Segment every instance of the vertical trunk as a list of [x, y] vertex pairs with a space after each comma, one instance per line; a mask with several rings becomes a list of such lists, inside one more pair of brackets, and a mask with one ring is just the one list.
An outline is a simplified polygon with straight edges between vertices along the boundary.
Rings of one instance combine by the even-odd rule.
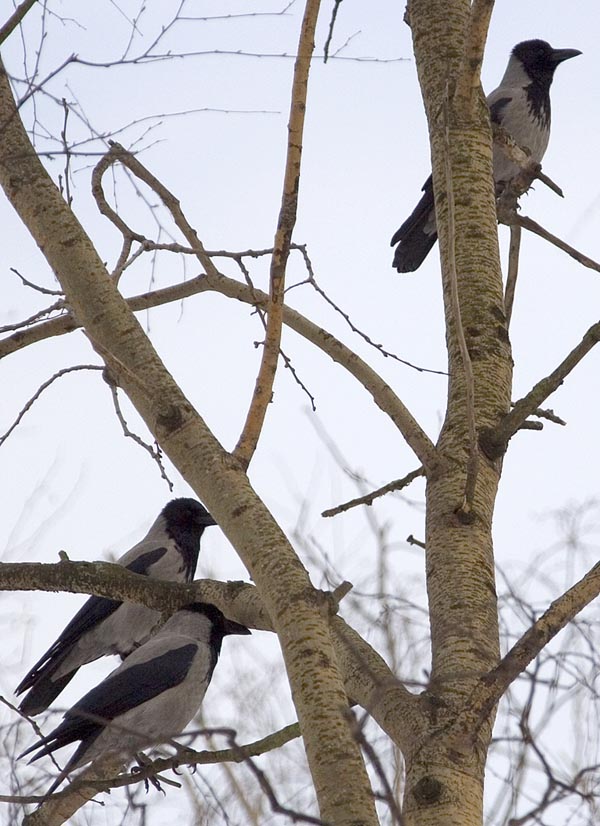
[[[448, 407], [438, 446], [444, 460], [440, 471], [427, 484], [426, 569], [432, 640], [432, 672], [430, 685], [423, 701], [429, 723], [427, 733], [407, 757], [407, 790], [405, 808], [407, 826], [482, 826], [483, 777], [492, 724], [485, 723], [473, 744], [450, 742], [444, 732], [468, 698], [478, 677], [498, 661], [499, 644], [492, 536], [492, 518], [501, 464], [489, 462], [480, 450], [473, 503], [468, 516], [462, 512], [470, 448], [467, 403], [467, 374], [459, 344], [459, 330], [451, 296], [452, 277], [456, 279], [462, 329], [472, 368], [476, 431], [496, 423], [509, 409], [512, 373], [512, 360], [505, 322], [492, 171], [492, 145], [486, 108], [482, 93], [474, 95], [470, 105], [457, 111], [452, 94], [461, 65], [471, 8], [468, 1], [410, 0], [410, 19], [421, 86], [428, 117], [441, 258], [449, 369]], [[451, 172], [455, 237], [448, 237], [449, 194], [447, 184], [448, 168]], [[455, 275], [449, 260], [452, 244], [455, 256]]]

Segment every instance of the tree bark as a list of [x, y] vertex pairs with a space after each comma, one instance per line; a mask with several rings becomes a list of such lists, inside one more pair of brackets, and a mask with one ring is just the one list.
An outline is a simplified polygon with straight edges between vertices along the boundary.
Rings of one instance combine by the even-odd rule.
[[[472, 5], [466, 0], [447, 3], [440, 0], [410, 0], [410, 20], [420, 82], [429, 124], [437, 224], [440, 244], [449, 370], [448, 406], [437, 446], [443, 460], [437, 473], [427, 475], [426, 568], [432, 642], [432, 672], [429, 690], [422, 699], [428, 722], [426, 734], [408, 753], [405, 806], [406, 826], [481, 826], [483, 819], [483, 777], [494, 712], [488, 716], [473, 742], [452, 742], [445, 731], [466, 704], [480, 676], [497, 664], [500, 655], [492, 537], [492, 517], [501, 468], [500, 462], [491, 462], [482, 454], [469, 429], [469, 415], [474, 417], [476, 434], [497, 424], [510, 408], [512, 362], [504, 311], [492, 169], [492, 144], [489, 116], [480, 86], [460, 82]], [[476, 459], [471, 502], [464, 508], [471, 453]], [[458, 306], [453, 303], [452, 289], [457, 292]], [[453, 94], [458, 87], [464, 91], [460, 98]], [[461, 346], [461, 335], [466, 345], [466, 358]], [[469, 400], [470, 381], [473, 401]]]
[[94, 347], [136, 408], [166, 454], [215, 517], [251, 573], [280, 640], [322, 818], [340, 826], [372, 826], [378, 822], [364, 762], [344, 714], [347, 700], [331, 638], [329, 619], [307, 573], [282, 532], [233, 458], [224, 450], [172, 378], [106, 271], [94, 246], [37, 157], [19, 117], [4, 68], [0, 64], [0, 182], [8, 198], [37, 243], [62, 286], [68, 302]]

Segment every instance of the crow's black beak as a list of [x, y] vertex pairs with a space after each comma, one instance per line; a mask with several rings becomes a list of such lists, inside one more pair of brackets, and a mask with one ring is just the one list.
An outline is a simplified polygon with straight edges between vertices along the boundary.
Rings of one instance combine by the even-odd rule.
[[574, 49], [555, 49], [552, 54], [553, 62], [557, 65], [562, 62], [582, 54], [582, 52], [578, 50]]

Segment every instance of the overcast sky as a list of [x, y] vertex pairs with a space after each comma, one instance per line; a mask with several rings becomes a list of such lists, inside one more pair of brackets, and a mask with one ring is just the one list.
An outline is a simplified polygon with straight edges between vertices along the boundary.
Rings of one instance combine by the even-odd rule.
[[[359, 327], [388, 350], [417, 365], [443, 371], [445, 360], [437, 247], [417, 274], [399, 276], [391, 267], [390, 237], [414, 206], [429, 170], [427, 132], [402, 2], [345, 0], [341, 5], [331, 50], [338, 57], [312, 65], [298, 221], [293, 240], [307, 244], [318, 282]], [[142, 161], [175, 193], [207, 249], [239, 250], [271, 246], [279, 205], [293, 60], [298, 33], [302, 4], [295, 3], [286, 14], [181, 22], [167, 35], [164, 48], [197, 55], [148, 65], [105, 68], [71, 65], [46, 84], [47, 93], [70, 104], [67, 134], [84, 141], [92, 129], [105, 134], [129, 126], [117, 139], [143, 152]], [[120, 554], [141, 537], [171, 495], [147, 454], [120, 434], [107, 387], [96, 373], [75, 373], [48, 389], [0, 451], [0, 542], [4, 560], [55, 561], [62, 548], [74, 559], [97, 559]], [[323, 521], [320, 511], [358, 494], [355, 484], [335, 463], [317, 428], [324, 429], [339, 447], [346, 466], [363, 474], [373, 488], [406, 474], [418, 464], [392, 425], [352, 379], [288, 330], [282, 345], [317, 404], [311, 414], [308, 398], [285, 369], [279, 373], [262, 440], [250, 470], [251, 482], [288, 533], [299, 525], [313, 540], [314, 557], [302, 556], [320, 586], [324, 556], [343, 578], [364, 582], [373, 552], [372, 530], [364, 513], [354, 512]], [[537, 36], [557, 47], [578, 48], [584, 55], [559, 67], [552, 90], [553, 125], [543, 169], [564, 188], [564, 201], [540, 184], [522, 201], [522, 211], [592, 257], [600, 260], [600, 180], [598, 154], [600, 75], [597, 44], [600, 16], [596, 2], [559, 3], [552, 0], [506, 0], [495, 7], [483, 72], [484, 89], [491, 92], [501, 78], [512, 46]], [[569, 425], [518, 434], [511, 445], [496, 511], [496, 548], [499, 562], [517, 578], [534, 556], [557, 541], [552, 511], [581, 505], [598, 497], [599, 441], [597, 435], [600, 354], [594, 351], [548, 403]], [[227, 449], [234, 446], [245, 416], [260, 358], [261, 327], [247, 307], [215, 295], [201, 295], [179, 305], [141, 315], [162, 358]], [[515, 363], [515, 400], [557, 365], [600, 314], [600, 276], [525, 233], [511, 334]], [[50, 1], [47, 7], [65, 19], [50, 18], [39, 74], [44, 78], [72, 53], [101, 64], [117, 59], [127, 44], [137, 3]], [[288, 302], [349, 344], [380, 371], [434, 439], [444, 415], [445, 377], [418, 372], [371, 349], [305, 285], [291, 292]], [[2, 618], [11, 630], [7, 669], [0, 674], [0, 690], [6, 696], [83, 600], [75, 595], [4, 595]], [[26, 349], [1, 362], [0, 432], [4, 432], [39, 385], [62, 367], [99, 361], [79, 331]], [[0, 325], [14, 324], [52, 301], [23, 287], [9, 268], [50, 289], [57, 286], [41, 255], [4, 198], [0, 197], [2, 240]], [[415, 593], [422, 593], [422, 557], [405, 543], [407, 534], [423, 537], [420, 482], [403, 498], [388, 498], [373, 507], [378, 524], [386, 527], [397, 575], [415, 576]], [[74, 161], [73, 206], [111, 267], [119, 254], [118, 236], [98, 213], [89, 192], [92, 157]], [[198, 274], [199, 266], [164, 256], [153, 269], [146, 259], [121, 281], [124, 294], [132, 295]], [[206, 533], [198, 575], [247, 580], [246, 571], [217, 528]], [[282, 11], [285, 2], [197, 2], [185, 6], [188, 17]], [[587, 521], [589, 550], [558, 575], [554, 555], [544, 576], [565, 587], [598, 555], [596, 511]], [[58, 148], [43, 133], [60, 133], [64, 111], [47, 97], [39, 98], [36, 127], [40, 149]], [[154, 232], [152, 214], [119, 175], [118, 203], [132, 224]], [[130, 53], [142, 52], [164, 20], [163, 3], [148, 2]], [[23, 78], [22, 40], [15, 32], [2, 50], [10, 74]], [[274, 648], [258, 633], [248, 641], [226, 640], [223, 661], [244, 645], [257, 657]], [[60, 699], [75, 701], [110, 664], [81, 673]], [[25, 26], [30, 70], [39, 40], [39, 12], [33, 9]], [[324, 3], [316, 53], [322, 53], [332, 4]], [[289, 285], [306, 277], [299, 254], [290, 260]], [[276, 701], [283, 723], [294, 718], [284, 691]], [[266, 287], [265, 265], [248, 262], [256, 285]], [[190, 490], [171, 468], [175, 495], [188, 495]], [[65, 169], [59, 155], [47, 164], [56, 181]], [[134, 413], [125, 405], [132, 428], [147, 436]], [[233, 262], [223, 263], [224, 273], [241, 278]], [[549, 588], [529, 595], [542, 602], [553, 594]], [[243, 724], [248, 739], [264, 735]], [[30, 127], [34, 110], [28, 104], [23, 111]], [[100, 140], [83, 148], [103, 152]], [[211, 691], [204, 708], [210, 723]], [[508, 234], [500, 231], [504, 255]]]

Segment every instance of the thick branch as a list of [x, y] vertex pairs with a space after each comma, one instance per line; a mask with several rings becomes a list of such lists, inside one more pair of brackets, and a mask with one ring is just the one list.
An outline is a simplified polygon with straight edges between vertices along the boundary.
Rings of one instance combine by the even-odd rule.
[[[157, 580], [131, 572], [117, 564], [105, 562], [77, 562], [65, 560], [53, 564], [31, 563], [0, 563], [0, 591], [38, 590], [89, 594], [138, 603], [169, 614], [191, 601], [206, 601], [219, 607], [227, 617], [255, 629], [273, 631], [273, 625], [256, 587], [242, 582], [222, 582], [204, 579], [185, 584]], [[383, 728], [389, 731], [390, 725], [401, 740], [406, 736], [406, 728], [403, 724], [415, 713], [416, 699], [400, 684], [377, 652], [339, 616], [330, 616], [336, 657], [343, 675], [347, 695], [371, 713]], [[393, 715], [389, 710], [392, 705], [394, 709]]]
[[[434, 470], [439, 465], [439, 455], [430, 439], [392, 389], [374, 370], [346, 345], [292, 308], [284, 306], [284, 323], [315, 345], [354, 376], [372, 396], [379, 408], [391, 418], [428, 472]], [[207, 291], [215, 291], [223, 295], [266, 310], [268, 306], [268, 297], [266, 293], [217, 273], [209, 276], [200, 276], [172, 286], [127, 299], [130, 309], [136, 312], [159, 306]], [[48, 337], [70, 333], [80, 326], [70, 314], [57, 319], [53, 319], [0, 341], [0, 358]]]
[[552, 373], [537, 383], [527, 395], [515, 403], [512, 409], [500, 422], [498, 426], [481, 434], [480, 441], [482, 448], [488, 457], [495, 459], [503, 455], [506, 450], [509, 441], [529, 416], [533, 414], [540, 406], [562, 383], [569, 374], [600, 340], [600, 321], [589, 328], [578, 345], [567, 356]]
[[9, 19], [0, 28], [0, 43], [1, 45], [21, 22], [29, 11], [38, 0], [24, 0], [20, 5], [16, 7]]
[[366, 766], [341, 711], [347, 698], [335, 655], [330, 627], [306, 570], [275, 520], [231, 456], [227, 453], [168, 372], [109, 275], [92, 242], [40, 162], [18, 116], [5, 71], [0, 66], [0, 184], [59, 279], [67, 301], [94, 346], [147, 425], [157, 442], [219, 523], [251, 573], [278, 634], [323, 819], [345, 826], [357, 822], [369, 826], [377, 822]]
[[494, 6], [494, 0], [473, 0], [470, 12], [469, 25], [465, 47], [465, 52], [461, 69], [456, 85], [455, 102], [458, 112], [468, 115], [474, 100], [474, 95], [480, 88], [480, 74], [486, 40], [491, 16]]
[[305, 9], [294, 70], [288, 131], [287, 153], [282, 198], [270, 267], [270, 291], [266, 332], [261, 362], [251, 402], [243, 429], [233, 454], [243, 468], [247, 469], [257, 446], [265, 419], [267, 407], [271, 401], [275, 376], [280, 353], [285, 289], [285, 275], [293, 230], [296, 222], [297, 206], [300, 181], [302, 146], [309, 72], [314, 45], [315, 31], [321, 0], [308, 0]]

